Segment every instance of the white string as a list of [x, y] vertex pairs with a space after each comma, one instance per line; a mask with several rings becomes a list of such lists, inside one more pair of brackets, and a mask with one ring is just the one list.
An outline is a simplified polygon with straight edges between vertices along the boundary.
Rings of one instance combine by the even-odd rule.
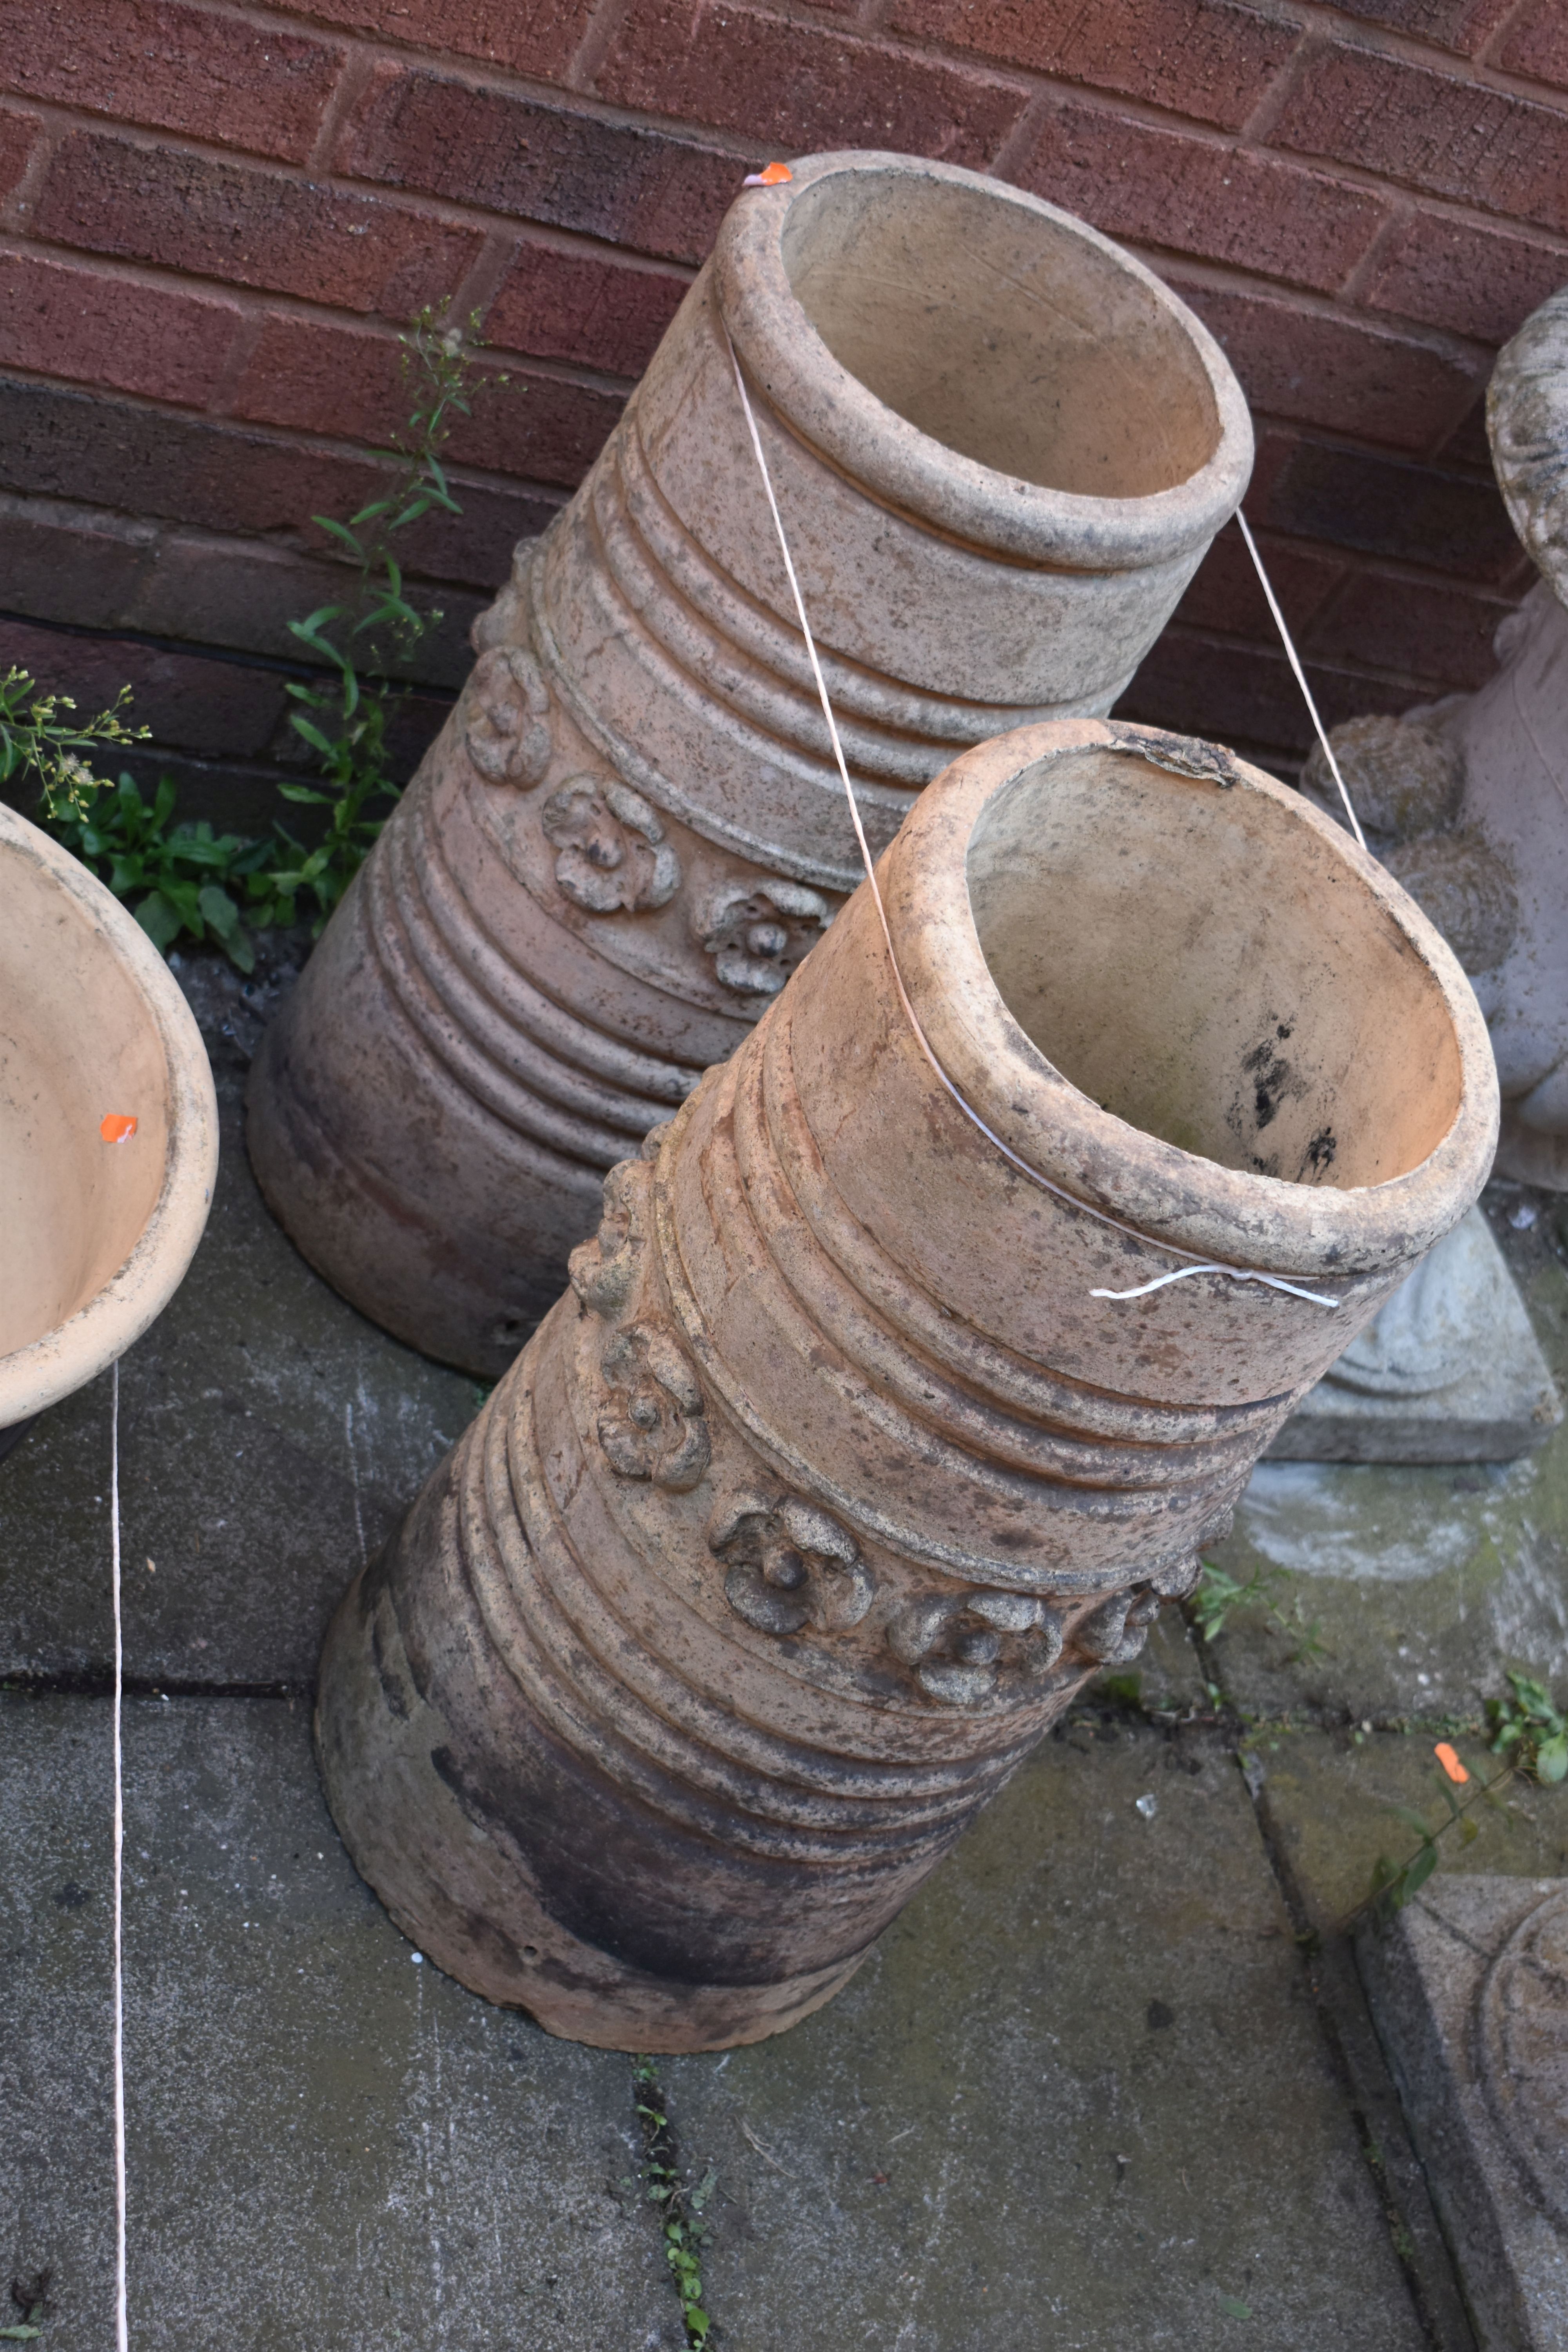
[[[1192, 1255], [1100, 1211], [1052, 1182], [1011, 1150], [980, 1118], [942, 1068], [912, 1007], [901, 978], [874, 866], [763, 446], [739, 360], [726, 331], [735, 380], [795, 606], [818, 696], [851, 816], [870, 894], [878, 914], [899, 999], [915, 1037], [936, 1076], [961, 1111], [1012, 1166], [1042, 1188], [1093, 1219], [1143, 1244], [1185, 1258]], [[1338, 1307], [1339, 1299], [1310, 1292], [1280, 1277], [1219, 1263], [1194, 1260], [1131, 1290], [1092, 1289], [1089, 1297], [1118, 1300], [1136, 1298], [1195, 1275], [1213, 1274], [1268, 1286], [1327, 1308]]]
[[1325, 731], [1299, 656], [1244, 512], [1237, 507], [1236, 516], [1295, 677], [1305, 701], [1324, 755], [1344, 806], [1354, 838], [1364, 852], [1367, 846], [1364, 835], [1352, 805], [1328, 735]]
[[116, 2352], [127, 2352], [126, 2220], [126, 2172], [122, 1971], [122, 1878], [123, 1814], [121, 1719], [123, 1662], [121, 1580], [121, 1564], [118, 1443], [120, 1379], [118, 1360], [111, 1369], [111, 1455], [110, 1464], [111, 1577], [114, 1652], [112, 1714], [113, 1774], [113, 1817], [112, 1968], [114, 2142], [116, 2233]]
[[116, 2337], [118, 2352], [126, 2352], [128, 2339], [126, 2284], [126, 2192], [122, 1969], [122, 1885], [123, 1811], [121, 1715], [123, 1661], [121, 1580], [121, 1570], [118, 1446], [119, 1361], [111, 1368], [111, 1449], [110, 1472], [111, 1570], [114, 1656], [112, 1714], [113, 1778], [112, 2006], [113, 2010], [114, 2141], [116, 2233]]

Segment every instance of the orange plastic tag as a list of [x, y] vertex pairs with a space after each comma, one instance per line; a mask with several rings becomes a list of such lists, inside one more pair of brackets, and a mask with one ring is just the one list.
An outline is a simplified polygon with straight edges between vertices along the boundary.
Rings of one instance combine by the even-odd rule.
[[100, 1123], [100, 1131], [101, 1139], [107, 1143], [119, 1143], [130, 1139], [136, 1133], [138, 1122], [134, 1115], [120, 1114], [105, 1115]]
[[746, 187], [769, 187], [791, 182], [794, 174], [786, 164], [776, 161], [769, 163], [761, 173], [745, 176], [742, 184]]
[[1436, 1744], [1434, 1752], [1445, 1773], [1451, 1781], [1458, 1785], [1466, 1784], [1471, 1777], [1461, 1762], [1453, 1746], [1447, 1741]]

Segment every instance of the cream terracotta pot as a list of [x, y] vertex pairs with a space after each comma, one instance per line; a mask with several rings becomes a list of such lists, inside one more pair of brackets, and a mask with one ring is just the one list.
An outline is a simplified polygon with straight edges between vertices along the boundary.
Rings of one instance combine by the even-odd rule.
[[[1483, 1023], [1453, 956], [1397, 885], [1296, 793], [1221, 753], [1176, 751], [1209, 776], [1172, 772], [1170, 737], [1083, 720], [1026, 729], [966, 754], [922, 797], [879, 866], [900, 972], [939, 1063], [981, 1120], [1055, 1192], [1018, 1171], [942, 1088], [898, 1003], [872, 898], [863, 887], [741, 1049], [606, 1185], [601, 1231], [572, 1258], [572, 1286], [338, 1613], [322, 1660], [317, 1738], [331, 1805], [356, 1863], [418, 1946], [467, 1985], [580, 2041], [646, 2051], [720, 2047], [775, 2032], [832, 1996], [971, 1817], [1099, 1664], [1131, 1658], [1163, 1596], [1185, 1592], [1266, 1444], [1299, 1397], [1479, 1191], [1496, 1141], [1497, 1092]], [[1173, 1251], [1279, 1276], [1339, 1305], [1203, 1272], [1135, 1299], [1107, 1299], [1189, 1262]]]
[[626, 412], [583, 488], [479, 626], [479, 659], [458, 707], [266, 1043], [254, 1075], [248, 1140], [264, 1192], [305, 1254], [356, 1306], [408, 1341], [483, 1374], [500, 1371], [563, 1283], [568, 1250], [594, 1226], [603, 1175], [735, 1047], [857, 881], [856, 850], [737, 394], [728, 335], [744, 369], [873, 845], [885, 846], [919, 792], [956, 753], [1029, 718], [1110, 709], [1247, 483], [1253, 445], [1242, 394], [1213, 339], [1151, 273], [1080, 222], [1011, 187], [952, 167], [892, 154], [826, 154], [796, 164], [791, 184], [743, 193]]
[[210, 1069], [195, 1021], [162, 957], [126, 908], [76, 860], [14, 811], [0, 805], [0, 1449], [42, 1410], [74, 1391], [119, 1357], [157, 1316], [181, 1281], [206, 1222], [217, 1162], [217, 1116]]

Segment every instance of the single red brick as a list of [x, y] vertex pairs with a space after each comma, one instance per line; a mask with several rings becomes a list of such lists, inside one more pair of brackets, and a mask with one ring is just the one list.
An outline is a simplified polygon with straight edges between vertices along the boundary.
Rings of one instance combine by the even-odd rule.
[[89, 627], [134, 625], [129, 618], [141, 580], [153, 561], [156, 527], [79, 510], [47, 500], [0, 496], [0, 578], [5, 606], [16, 614]]
[[747, 167], [710, 145], [638, 126], [610, 122], [567, 101], [549, 103], [418, 69], [387, 65], [374, 79], [340, 142], [340, 168], [354, 176], [447, 197], [629, 246], [669, 259], [700, 260]]
[[1336, 0], [1344, 15], [1415, 37], [1436, 46], [1471, 58], [1481, 48], [1512, 4], [1512, 0]]
[[977, 51], [1004, 62], [1141, 98], [1191, 119], [1237, 130], [1247, 121], [1300, 43], [1301, 26], [1281, 9], [1260, 10], [1223, 0], [1115, 0], [1115, 5], [1086, 5], [1083, 0], [896, 0], [888, 22], [895, 30]]
[[552, 81], [563, 78], [595, 14], [595, 0], [531, 0], [521, 7], [513, 0], [309, 0], [309, 14], [315, 18], [420, 47], [496, 63], [514, 71]]
[[[232, 396], [234, 412], [250, 421], [286, 425], [390, 447], [399, 439], [409, 412], [409, 394], [401, 372], [398, 344], [390, 335], [274, 314], [265, 320], [259, 341]], [[573, 487], [583, 477], [621, 411], [621, 398], [596, 388], [484, 362], [471, 415], [456, 425], [447, 456], [453, 461]]]
[[1568, 253], [1518, 235], [1487, 230], [1441, 215], [1415, 211], [1399, 225], [1378, 257], [1360, 298], [1366, 306], [1428, 322], [1497, 345], [1508, 340], [1539, 304], [1568, 279]]
[[[1272, 647], [1279, 644], [1278, 630], [1239, 530], [1227, 527], [1212, 544], [1177, 608], [1175, 619], [1190, 627], [1249, 638]], [[1344, 562], [1331, 554], [1263, 538], [1259, 551], [1289, 628], [1298, 635], [1345, 577]]]
[[234, 302], [117, 278], [88, 266], [59, 263], [31, 253], [0, 253], [0, 308], [5, 316], [5, 358], [11, 364], [35, 372], [204, 407], [212, 396], [244, 314]]
[[[46, 689], [70, 693], [81, 712], [110, 707], [124, 686], [132, 688], [132, 723], [151, 727], [155, 741], [195, 751], [216, 751], [244, 758], [266, 747], [286, 702], [281, 677], [274, 670], [181, 649], [152, 646], [141, 638], [61, 631], [6, 618], [0, 621], [0, 663], [26, 667]], [[112, 758], [102, 764], [118, 768]]]
[[0, 0], [0, 86], [23, 95], [299, 162], [308, 155], [347, 52], [341, 46], [268, 27], [264, 30], [223, 8], [185, 5], [180, 0]]
[[617, 421], [625, 404], [621, 394], [590, 385], [512, 367], [508, 385], [476, 405], [473, 416], [455, 429], [450, 450], [456, 463], [574, 488], [582, 480]]
[[1340, 286], [1388, 215], [1388, 205], [1374, 193], [1309, 170], [1205, 139], [1067, 102], [1047, 107], [1026, 158], [1010, 174], [1019, 184], [1081, 215], [1110, 234], [1223, 262], [1328, 292]]
[[311, 844], [321, 837], [322, 812], [291, 804], [280, 797], [280, 785], [299, 780], [269, 762], [201, 757], [154, 744], [128, 753], [121, 764], [131, 772], [146, 797], [151, 797], [160, 782], [166, 777], [176, 786], [175, 824], [210, 822], [216, 830], [254, 839], [268, 833], [274, 818], [281, 818], [294, 836]]
[[1173, 289], [1196, 310], [1225, 350], [1252, 405], [1267, 414], [1417, 452], [1431, 447], [1471, 402], [1485, 373], [1478, 363], [1450, 357], [1408, 337], [1298, 306], [1289, 299], [1188, 283], [1173, 278]]
[[387, 448], [395, 444], [410, 408], [402, 369], [402, 348], [395, 336], [277, 312], [265, 315], [258, 340], [229, 399], [230, 413], [249, 422], [279, 425]]
[[[207, 537], [175, 530], [164, 533], [126, 615], [126, 625], [145, 632], [298, 661], [305, 656], [289, 625], [318, 608], [342, 600], [353, 584], [342, 562], [312, 559], [293, 549], [228, 538]], [[412, 673], [425, 679], [460, 684], [473, 660], [466, 632], [489, 598], [441, 581], [434, 588], [444, 619], [420, 647]]]
[[81, 132], [64, 140], [50, 164], [34, 215], [34, 233], [51, 241], [132, 258], [222, 281], [286, 292], [336, 306], [399, 319], [456, 289], [479, 255], [482, 234], [434, 221], [416, 209], [371, 196], [342, 194], [283, 173], [173, 149], [147, 147], [107, 133]]
[[[1285, 656], [1261, 647], [1240, 647], [1215, 641], [1171, 624], [1152, 650], [1116, 709], [1116, 715], [1230, 744], [1246, 743], [1303, 755], [1314, 739], [1311, 720]], [[1326, 726], [1369, 711], [1397, 713], [1422, 698], [1422, 688], [1397, 685], [1352, 668], [1307, 664], [1308, 681]]]
[[1560, 0], [1534, 0], [1510, 25], [1489, 62], [1521, 78], [1540, 80], [1559, 88], [1568, 88], [1568, 17]]
[[1506, 92], [1372, 50], [1335, 42], [1310, 60], [1269, 136], [1275, 147], [1324, 155], [1496, 212], [1568, 232], [1568, 115]]
[[1436, 454], [1444, 466], [1470, 466], [1489, 481], [1493, 479], [1492, 459], [1487, 425], [1485, 395], [1483, 392]]
[[538, 245], [521, 246], [484, 318], [483, 333], [490, 344], [533, 356], [557, 358], [634, 379], [643, 372], [687, 290], [689, 281], [669, 272], [637, 268], [592, 254]]
[[760, 15], [725, 0], [635, 0], [594, 80], [599, 93], [626, 105], [693, 119], [743, 135], [763, 148], [793, 152], [859, 147], [910, 152], [977, 168], [987, 164], [1023, 112], [1028, 93], [1017, 85], [946, 60], [919, 58], [865, 38]]
[[1518, 544], [1495, 484], [1444, 468], [1302, 439], [1265, 448], [1248, 500], [1249, 518], [1268, 529], [1331, 549], [1342, 548], [1407, 562], [1478, 583], [1499, 584], [1514, 570]]
[[1512, 599], [1363, 572], [1352, 576], [1342, 592], [1306, 631], [1302, 653], [1330, 662], [1352, 662], [1429, 681], [1444, 691], [1476, 688], [1493, 675], [1497, 665], [1491, 648], [1496, 628], [1513, 608]]
[[0, 107], [0, 195], [8, 194], [17, 184], [26, 171], [40, 126], [40, 118], [14, 109]]
[[[310, 530], [307, 519], [316, 512], [344, 516], [382, 495], [397, 475], [390, 461], [363, 458], [259, 431], [31, 380], [0, 376], [0, 488], [144, 517], [159, 517], [214, 532], [251, 535], [299, 530], [324, 552], [331, 542]], [[402, 540], [408, 572], [490, 589], [506, 578], [514, 542], [544, 528], [558, 503], [547, 495], [457, 478], [452, 485], [463, 510], [458, 518], [433, 512]]]

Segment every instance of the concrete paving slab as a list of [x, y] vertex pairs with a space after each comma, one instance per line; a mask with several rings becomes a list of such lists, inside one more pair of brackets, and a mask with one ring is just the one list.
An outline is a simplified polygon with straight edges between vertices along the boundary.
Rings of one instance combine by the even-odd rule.
[[860, 2345], [898, 2352], [1142, 2352], [1142, 2347], [1267, 2344], [1272, 2352], [1397, 2352], [1426, 2344], [1312, 2008], [1305, 1976], [1233, 1760], [1206, 1735], [1079, 1727], [1028, 1763], [894, 1927], [839, 2000], [782, 2040], [726, 2056], [660, 2060], [660, 2074], [689, 2164], [715, 2166], [717, 2242], [707, 2263], [712, 2309], [742, 2352], [797, 2352], [805, 2344]]
[[[131, 2342], [143, 2352], [279, 2352], [304, 2342], [336, 2351], [670, 2352], [685, 2340], [655, 2230], [629, 2179], [638, 2162], [629, 2060], [552, 2042], [524, 2021], [479, 2002], [414, 1955], [342, 1854], [319, 1793], [301, 1706], [273, 1700], [139, 1700], [126, 1706], [126, 2013]], [[110, 1876], [109, 1706], [96, 1698], [0, 1696], [0, 1850], [5, 1857], [1, 1959], [0, 2283], [51, 2273], [41, 2352], [99, 2352], [113, 2340], [109, 1955]]]
[[[209, 1031], [222, 1114], [222, 1156], [213, 1214], [185, 1283], [158, 1322], [121, 1362], [121, 1433], [127, 1675], [153, 1685], [309, 1688], [328, 1618], [363, 1559], [378, 1546], [481, 1400], [473, 1382], [397, 1345], [351, 1308], [311, 1272], [265, 1209], [245, 1158], [240, 1127], [244, 1059]], [[112, 1643], [107, 1603], [110, 1378], [107, 1374], [44, 1417], [0, 1469], [0, 1678], [104, 1674]]]
[[[1335, 1933], [1368, 1895], [1379, 1856], [1399, 1863], [1417, 1849], [1418, 1838], [1395, 1808], [1421, 1813], [1436, 1831], [1448, 1819], [1431, 1730], [1363, 1735], [1261, 1727], [1243, 1753], [1277, 1864], [1303, 1920], [1323, 1934]], [[1443, 1875], [1489, 1874], [1531, 1880], [1568, 1874], [1568, 1785], [1544, 1788], [1527, 1777], [1513, 1774], [1474, 1807], [1479, 1833], [1468, 1843], [1447, 1831], [1439, 1843]], [[1477, 1789], [1504, 1769], [1478, 1738], [1457, 1735], [1452, 1744]]]
[[1373, 2010], [1465, 2279], [1483, 2352], [1558, 2352], [1568, 2340], [1568, 1882], [1479, 1875], [1435, 1878], [1384, 1934], [1362, 1938], [1361, 1960]]
[[[1258, 1605], [1237, 1610], [1215, 1646], [1211, 1664], [1233, 1700], [1247, 1711], [1273, 1717], [1299, 1713], [1342, 1722], [1479, 1719], [1485, 1697], [1502, 1694], [1504, 1667], [1514, 1665], [1559, 1686], [1568, 1678], [1568, 1426], [1561, 1426], [1533, 1453], [1516, 1462], [1430, 1467], [1284, 1462], [1260, 1464], [1238, 1510], [1234, 1534], [1208, 1556], [1238, 1580], [1260, 1571], [1286, 1612], [1316, 1622], [1323, 1655], [1304, 1654], [1299, 1629], [1283, 1628]], [[1568, 1269], [1560, 1223], [1564, 1206], [1547, 1195], [1531, 1196], [1536, 1222], [1524, 1233], [1507, 1223], [1522, 1197], [1518, 1187], [1488, 1195], [1493, 1232], [1508, 1257], [1558, 1386], [1568, 1389]]]
[[[783, 2039], [722, 2058], [658, 2062], [688, 2177], [716, 2166], [707, 2297], [723, 2352], [859, 2341], [886, 2352], [1123, 2352], [1203, 2342], [1415, 2352], [1426, 2344], [1322, 2039], [1238, 1772], [1209, 1734], [1080, 1725], [1024, 1769], [832, 2009]], [[132, 2340], [144, 2352], [209, 2345], [266, 2352], [307, 2336], [348, 2352], [449, 2345], [460, 2352], [673, 2352], [683, 2334], [649, 2212], [637, 2188], [630, 2061], [557, 2043], [422, 1966], [348, 1866], [320, 1803], [300, 1706], [270, 1699], [132, 1700], [127, 1708], [127, 1979]], [[12, 2273], [52, 2273], [45, 2352], [89, 2352], [109, 2330], [108, 1706], [100, 1699], [14, 1695], [0, 1700], [0, 1842], [7, 1864], [0, 2196]]]

